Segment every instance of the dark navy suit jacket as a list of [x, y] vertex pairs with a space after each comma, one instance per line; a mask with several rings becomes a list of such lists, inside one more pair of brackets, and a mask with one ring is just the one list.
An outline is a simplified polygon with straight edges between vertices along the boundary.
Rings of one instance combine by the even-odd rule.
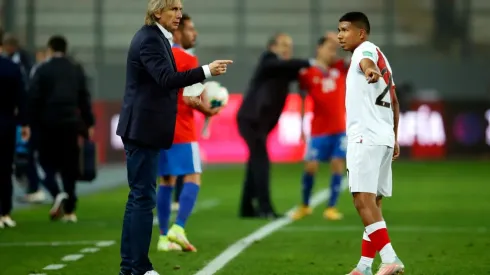
[[[7, 58], [0, 56], [0, 94], [1, 98], [0, 103], [0, 131], [4, 132], [7, 129], [15, 131], [15, 124], [27, 125], [27, 115], [26, 111], [27, 103], [27, 97], [21, 69], [19, 66]], [[17, 117], [16, 114], [16, 109], [17, 111]]]
[[175, 127], [177, 108], [177, 94], [179, 89], [205, 80], [205, 74], [202, 66], [185, 72], [177, 72], [175, 61], [173, 57], [170, 44], [157, 25], [151, 26], [143, 26], [132, 39], [127, 58], [126, 84], [122, 108], [116, 133], [123, 138], [144, 146], [167, 149], [172, 145]]

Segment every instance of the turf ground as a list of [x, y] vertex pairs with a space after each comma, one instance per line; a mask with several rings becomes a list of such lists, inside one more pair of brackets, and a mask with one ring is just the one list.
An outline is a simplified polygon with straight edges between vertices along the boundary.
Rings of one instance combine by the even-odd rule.
[[[384, 202], [385, 214], [394, 247], [408, 268], [406, 274], [429, 275], [451, 275], [490, 274], [490, 162], [396, 162], [394, 166], [394, 198]], [[122, 214], [128, 188], [119, 188], [108, 192], [82, 197], [80, 203], [78, 225], [47, 222], [47, 206], [19, 210], [14, 214], [19, 224], [17, 228], [0, 230], [0, 274], [11, 275], [43, 274], [52, 275], [68, 274], [79, 275], [117, 274], [119, 261], [119, 242]], [[286, 275], [345, 274], [357, 263], [360, 251], [360, 244], [363, 228], [352, 205], [350, 196], [345, 192], [340, 200], [340, 207], [347, 216], [341, 222], [329, 222], [322, 219], [322, 207], [318, 207], [313, 216], [285, 226], [261, 241], [254, 243], [217, 273], [225, 275]], [[188, 236], [199, 249], [198, 253], [157, 253], [155, 240], [151, 249], [151, 257], [155, 267], [162, 275], [169, 274], [193, 275], [230, 245], [255, 231], [268, 221], [242, 220], [237, 219], [237, 209], [243, 171], [237, 167], [207, 170], [203, 177], [204, 186], [201, 192], [196, 210], [187, 227]], [[287, 211], [299, 201], [301, 164], [274, 165], [272, 178], [274, 199], [278, 210]], [[327, 172], [317, 178], [316, 190], [327, 187], [329, 179]], [[42, 270], [48, 266], [55, 268], [62, 263], [64, 268], [56, 270]], [[154, 230], [154, 241], [158, 235], [158, 230]]]

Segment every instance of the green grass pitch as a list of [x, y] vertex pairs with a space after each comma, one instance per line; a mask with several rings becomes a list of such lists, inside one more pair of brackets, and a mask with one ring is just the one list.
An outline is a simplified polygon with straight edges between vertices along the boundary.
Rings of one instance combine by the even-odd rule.
[[[406, 274], [417, 275], [452, 275], [490, 274], [490, 162], [394, 162], [394, 197], [384, 203], [384, 214], [395, 250], [406, 265]], [[80, 198], [78, 214], [79, 224], [67, 224], [48, 222], [47, 205], [13, 212], [18, 224], [17, 228], [0, 230], [0, 274], [11, 275], [45, 274], [50, 275], [90, 275], [117, 274], [119, 263], [119, 246], [122, 217], [128, 187], [122, 187], [113, 190]], [[358, 261], [363, 228], [352, 204], [350, 195], [346, 192], [341, 196], [339, 207], [345, 214], [345, 219], [339, 222], [323, 221], [322, 214], [323, 207], [318, 207], [312, 216], [285, 226], [263, 240], [253, 244], [216, 274], [226, 275], [286, 275], [347, 274]], [[230, 245], [255, 231], [268, 221], [238, 220], [237, 215], [243, 170], [241, 165], [205, 171], [197, 209], [187, 225], [188, 236], [198, 249], [198, 253], [158, 253], [155, 246], [159, 230], [155, 227], [150, 255], [156, 270], [163, 274], [193, 275]], [[279, 164], [273, 166], [272, 183], [274, 201], [278, 210], [287, 211], [299, 202], [302, 164]], [[319, 190], [328, 187], [329, 179], [328, 166], [322, 166], [323, 171], [317, 178], [315, 189]], [[46, 266], [64, 264], [64, 268], [57, 270], [43, 270]], [[81, 259], [75, 260], [67, 255], [83, 255]], [[108, 243], [96, 243], [100, 241], [116, 241], [112, 246]], [[49, 242], [60, 242], [56, 246]]]

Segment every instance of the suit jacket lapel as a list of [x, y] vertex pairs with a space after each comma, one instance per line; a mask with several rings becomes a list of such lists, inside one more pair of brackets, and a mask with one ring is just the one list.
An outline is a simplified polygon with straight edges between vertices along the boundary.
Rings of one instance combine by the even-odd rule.
[[177, 68], [175, 60], [173, 54], [171, 46], [169, 40], [165, 37], [164, 36], [164, 40], [165, 46], [166, 46], [168, 51], [171, 58], [172, 64], [175, 70], [177, 71]]

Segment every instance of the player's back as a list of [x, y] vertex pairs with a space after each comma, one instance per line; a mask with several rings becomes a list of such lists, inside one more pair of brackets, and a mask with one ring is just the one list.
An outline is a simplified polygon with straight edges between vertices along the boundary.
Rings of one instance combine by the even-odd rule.
[[303, 70], [300, 74], [300, 83], [301, 89], [307, 91], [307, 95], [312, 99], [313, 107], [313, 116], [311, 128], [311, 135], [315, 136], [328, 134], [328, 135], [341, 133], [345, 132], [345, 90], [346, 68], [343, 60], [340, 60], [328, 69], [315, 66]]
[[[185, 103], [183, 97], [183, 89], [179, 89], [178, 97], [177, 114], [176, 124], [175, 129], [175, 133], [173, 143], [183, 143], [192, 142], [197, 140], [195, 129], [194, 114], [194, 109]], [[178, 72], [182, 72], [188, 70], [198, 67], [198, 61], [197, 57], [187, 52], [182, 48], [178, 46], [174, 45], [172, 49]]]
[[[347, 120], [347, 134], [349, 142], [357, 142], [374, 145], [379, 145], [394, 146], [394, 129], [393, 112], [391, 108], [391, 95], [394, 90], [394, 84], [392, 76], [392, 71], [388, 60], [377, 46], [369, 41], [365, 41], [354, 50], [351, 61], [351, 65], [348, 72], [346, 84], [346, 100], [345, 100]], [[377, 83], [369, 84], [365, 76], [360, 67], [360, 61], [365, 58], [372, 60], [378, 67], [383, 76]]]

